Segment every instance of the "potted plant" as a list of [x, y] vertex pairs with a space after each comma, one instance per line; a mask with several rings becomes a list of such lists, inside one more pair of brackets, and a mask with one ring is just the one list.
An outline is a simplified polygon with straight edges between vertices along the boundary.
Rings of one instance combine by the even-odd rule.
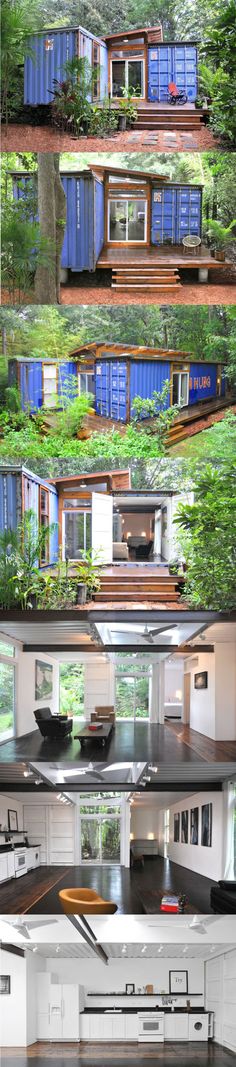
[[236, 233], [233, 235], [233, 230], [236, 226], [236, 218], [226, 227], [222, 226], [218, 220], [212, 219], [208, 221], [207, 236], [213, 239], [214, 243], [214, 258], [219, 261], [223, 262], [225, 261], [226, 249], [228, 245], [236, 239]]
[[181, 560], [177, 557], [169, 561], [168, 567], [169, 575], [172, 576], [177, 576], [180, 574], [181, 570]]

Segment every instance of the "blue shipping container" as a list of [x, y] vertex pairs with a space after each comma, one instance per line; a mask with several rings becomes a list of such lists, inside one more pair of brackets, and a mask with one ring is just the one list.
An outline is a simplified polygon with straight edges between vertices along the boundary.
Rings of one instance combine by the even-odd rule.
[[152, 188], [151, 231], [151, 244], [162, 245], [165, 241], [169, 241], [173, 244], [181, 244], [183, 237], [189, 234], [201, 236], [201, 189], [197, 186], [187, 186], [177, 187], [169, 185], [162, 188], [159, 186]]
[[169, 45], [161, 44], [154, 47], [149, 47], [148, 52], [148, 99], [151, 101], [164, 102], [168, 102], [168, 87], [169, 83], [174, 82], [179, 90], [184, 90], [187, 96], [187, 100], [193, 103], [197, 96], [197, 51], [196, 47], [190, 44], [171, 44]]
[[49, 540], [49, 554], [48, 565], [51, 565], [57, 561], [58, 557], [58, 497], [56, 488], [45, 481], [28, 472], [26, 468], [19, 469], [7, 470], [0, 472], [0, 531], [9, 530], [16, 530], [23, 516], [27, 511], [32, 510], [37, 517], [40, 513], [40, 489], [47, 489], [49, 500], [49, 524], [55, 524], [55, 528], [51, 533]]
[[217, 393], [217, 368], [215, 364], [209, 363], [196, 363], [190, 363], [189, 384], [189, 405], [211, 397], [216, 397]]
[[[68, 174], [61, 174], [61, 178], [66, 197], [66, 203], [67, 217], [62, 252], [61, 267], [77, 272], [85, 270], [92, 271], [96, 270], [96, 263], [104, 241], [104, 189], [103, 182], [93, 176], [91, 172], [87, 172], [78, 176], [72, 172]], [[37, 175], [32, 176], [28, 175], [19, 176], [19, 180], [14, 175], [14, 198], [18, 200], [26, 196], [28, 191], [36, 190]]]
[[[75, 362], [71, 361], [30, 360], [30, 358], [10, 360], [8, 366], [8, 379], [9, 385], [18, 385], [21, 401], [22, 410], [27, 410], [32, 413], [40, 409], [45, 404], [50, 409], [50, 387], [51, 389], [52, 409], [55, 405], [55, 396], [73, 399], [77, 392], [77, 367]], [[49, 383], [48, 376], [45, 381], [45, 372], [49, 369], [50, 376], [50, 367], [52, 371], [51, 378], [51, 383]]]
[[63, 81], [65, 74], [65, 68], [67, 61], [72, 59], [79, 54], [80, 58], [86, 57], [92, 67], [93, 49], [93, 42], [98, 44], [100, 51], [100, 99], [103, 100], [108, 91], [108, 69], [107, 46], [96, 37], [79, 27], [72, 29], [68, 28], [50, 30], [40, 34], [34, 34], [29, 40], [29, 55], [25, 58], [24, 71], [24, 104], [34, 106], [51, 104], [54, 96], [55, 88], [54, 80]]

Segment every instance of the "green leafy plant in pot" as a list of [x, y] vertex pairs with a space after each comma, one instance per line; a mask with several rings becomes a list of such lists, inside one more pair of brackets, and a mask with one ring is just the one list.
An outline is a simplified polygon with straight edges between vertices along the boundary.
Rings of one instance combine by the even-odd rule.
[[219, 261], [223, 262], [225, 261], [226, 249], [236, 238], [236, 232], [234, 235], [233, 231], [236, 227], [236, 219], [232, 220], [228, 227], [222, 226], [218, 220], [212, 219], [208, 221], [207, 236], [213, 239], [214, 245], [214, 258]]

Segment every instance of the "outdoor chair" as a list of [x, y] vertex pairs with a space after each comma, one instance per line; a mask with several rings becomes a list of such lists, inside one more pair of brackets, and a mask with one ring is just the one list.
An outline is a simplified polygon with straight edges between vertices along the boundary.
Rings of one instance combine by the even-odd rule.
[[196, 255], [199, 248], [200, 248], [201, 244], [201, 237], [200, 237], [196, 235], [186, 235], [182, 240], [183, 247], [186, 254], [189, 254]]
[[174, 105], [183, 104], [187, 103], [187, 95], [185, 90], [179, 90], [175, 83], [172, 82], [168, 84], [168, 103]]

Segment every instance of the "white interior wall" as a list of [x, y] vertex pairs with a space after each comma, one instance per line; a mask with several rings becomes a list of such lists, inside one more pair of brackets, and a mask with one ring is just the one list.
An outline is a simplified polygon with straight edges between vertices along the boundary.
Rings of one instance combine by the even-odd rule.
[[150, 840], [158, 840], [159, 834], [159, 828], [158, 813], [156, 805], [150, 803], [150, 806], [134, 805], [131, 804], [130, 810], [131, 814], [130, 830], [131, 834], [131, 840], [139, 839]]
[[206, 984], [206, 1009], [214, 1012], [214, 1041], [236, 1053], [236, 1020], [235, 1015], [236, 993], [236, 952], [234, 949], [232, 952], [225, 954], [220, 957], [207, 961], [205, 966]]
[[1, 1016], [0, 1025], [1, 1045], [5, 1047], [14, 1045], [23, 1047], [27, 1045], [27, 1008], [26, 985], [26, 958], [7, 952], [1, 948], [0, 953], [1, 974], [10, 975], [11, 989], [10, 995], [1, 996]]
[[215, 649], [215, 736], [216, 740], [232, 740], [236, 739], [236, 642], [222, 642], [216, 644]]
[[85, 718], [89, 719], [96, 706], [114, 706], [115, 698], [115, 674], [114, 663], [110, 660], [96, 656], [91, 656], [85, 666]]
[[[54, 660], [52, 656], [44, 653], [28, 653], [19, 651], [16, 670], [16, 729], [17, 737], [38, 729], [34, 716], [34, 710], [43, 706], [49, 706], [52, 713], [57, 713], [59, 704], [59, 663]], [[53, 689], [52, 698], [45, 697], [37, 701], [35, 699], [35, 664], [36, 660], [41, 660], [53, 665]]]
[[[24, 824], [23, 821], [23, 801], [22, 803], [14, 798], [14, 794], [12, 797], [0, 794], [0, 829], [8, 829], [8, 809], [13, 809], [11, 810], [17, 811], [18, 821], [18, 828], [21, 830]], [[2, 842], [5, 839], [1, 838]]]
[[[190, 660], [186, 663], [186, 671], [189, 671], [191, 676], [190, 691], [190, 727], [195, 730], [215, 740], [215, 656], [211, 653], [203, 653], [198, 654], [196, 663], [196, 657], [194, 657], [194, 661]], [[195, 688], [194, 681], [195, 674], [206, 670], [208, 674], [208, 684], [207, 689], [199, 690]]]
[[46, 963], [45, 959], [34, 954], [29, 950], [26, 954], [26, 1044], [29, 1045], [35, 1042], [38, 1036], [37, 1029], [37, 1008], [36, 985], [36, 976], [38, 973], [46, 970]]
[[[221, 792], [203, 792], [194, 795], [187, 799], [179, 802], [170, 807], [170, 820], [168, 854], [169, 859], [189, 869], [216, 881], [223, 877], [223, 797]], [[189, 810], [189, 840], [190, 838], [190, 810], [195, 807], [199, 807], [199, 842], [201, 842], [201, 810], [202, 804], [212, 803], [212, 847], [201, 846], [201, 843], [197, 845], [186, 844], [174, 842], [174, 812], [181, 812], [185, 810]], [[163, 821], [160, 827], [161, 835], [163, 838]]]
[[154, 960], [150, 959], [146, 960], [117, 960], [109, 963], [108, 968], [99, 960], [54, 959], [47, 961], [47, 970], [57, 976], [58, 981], [69, 982], [78, 982], [84, 985], [87, 991], [95, 991], [101, 996], [107, 992], [114, 991], [125, 991], [125, 984], [129, 982], [135, 983], [135, 989], [142, 988], [148, 983], [152, 983], [157, 993], [169, 993], [169, 970], [188, 970], [189, 994], [196, 995], [199, 1004], [204, 996], [204, 964], [202, 960], [196, 959], [186, 960], [182, 958]]

